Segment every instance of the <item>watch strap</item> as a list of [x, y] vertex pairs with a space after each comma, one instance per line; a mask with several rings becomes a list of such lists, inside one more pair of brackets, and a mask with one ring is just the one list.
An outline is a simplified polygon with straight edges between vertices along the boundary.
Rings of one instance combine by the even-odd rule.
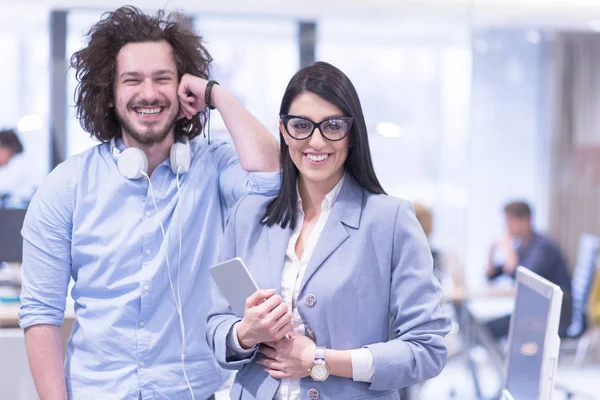
[[315, 352], [315, 361], [324, 361], [325, 359], [325, 354], [326, 348], [323, 346], [317, 346]]

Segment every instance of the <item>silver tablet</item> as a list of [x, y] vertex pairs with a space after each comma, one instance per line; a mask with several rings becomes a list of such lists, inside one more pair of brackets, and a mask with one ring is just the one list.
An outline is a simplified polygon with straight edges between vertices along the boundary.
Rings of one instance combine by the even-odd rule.
[[237, 257], [209, 267], [209, 271], [221, 292], [229, 304], [235, 315], [239, 317], [243, 317], [245, 309], [245, 303], [247, 298], [255, 292], [259, 288], [252, 276], [241, 259]]

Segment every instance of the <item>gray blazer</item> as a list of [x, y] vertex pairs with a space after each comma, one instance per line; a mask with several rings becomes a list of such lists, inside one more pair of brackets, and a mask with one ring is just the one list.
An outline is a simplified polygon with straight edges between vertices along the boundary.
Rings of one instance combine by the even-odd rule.
[[[450, 331], [450, 321], [441, 309], [442, 291], [432, 272], [432, 258], [427, 240], [409, 202], [384, 195], [376, 195], [362, 189], [351, 175], [347, 173], [344, 183], [309, 263], [299, 292], [297, 307], [306, 327], [306, 335], [320, 345], [337, 350], [369, 348], [373, 355], [375, 373], [371, 383], [355, 382], [351, 379], [331, 376], [324, 382], [315, 382], [309, 377], [301, 379], [302, 398], [336, 399], [399, 399], [398, 388], [414, 384], [438, 375], [448, 360], [445, 336]], [[290, 229], [283, 229], [277, 225], [269, 227], [260, 223], [267, 205], [273, 198], [249, 195], [240, 200], [230, 218], [222, 244], [222, 259], [241, 257], [261, 288], [276, 288], [279, 293]], [[280, 382], [266, 373], [261, 365], [255, 362], [256, 352], [246, 359], [235, 359], [227, 348], [227, 334], [239, 318], [234, 315], [223, 296], [213, 283], [212, 298], [213, 304], [207, 323], [207, 339], [220, 365], [225, 368], [238, 370], [230, 394], [232, 399], [273, 399]]]

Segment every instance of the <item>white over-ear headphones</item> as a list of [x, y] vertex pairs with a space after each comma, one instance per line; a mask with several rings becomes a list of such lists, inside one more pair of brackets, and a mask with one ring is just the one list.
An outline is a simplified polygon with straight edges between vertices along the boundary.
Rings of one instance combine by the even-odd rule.
[[[110, 145], [110, 151], [117, 164], [120, 173], [125, 177], [129, 179], [139, 179], [147, 173], [148, 167], [148, 161], [144, 152], [138, 148], [130, 147], [121, 152], [116, 145], [115, 138], [112, 138]], [[191, 164], [191, 152], [188, 138], [182, 137], [181, 142], [177, 142], [172, 145], [170, 151], [170, 165], [173, 173], [180, 174], [188, 172]]]

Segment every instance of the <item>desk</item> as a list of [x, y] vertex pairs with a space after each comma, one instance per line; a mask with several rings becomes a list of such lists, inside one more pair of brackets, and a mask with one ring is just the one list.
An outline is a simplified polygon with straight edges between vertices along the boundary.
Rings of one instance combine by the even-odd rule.
[[4, 328], [5, 327], [9, 327], [11, 328], [18, 327], [18, 315], [20, 303], [0, 303], [0, 327]]
[[[0, 365], [0, 398], [5, 399], [30, 400], [38, 398], [35, 389], [30, 373], [27, 358], [23, 333], [18, 324], [18, 314], [21, 303], [0, 303], [0, 354], [2, 354]], [[63, 342], [66, 346], [75, 318], [72, 308], [68, 308], [62, 328]]]
[[0, 399], [7, 400], [27, 400], [38, 399], [34, 384], [30, 372], [26, 352], [23, 331], [18, 328], [2, 328], [0, 332]]
[[[483, 399], [476, 365], [471, 356], [471, 350], [476, 344], [480, 344], [486, 351], [490, 357], [491, 362], [499, 377], [503, 377], [504, 355], [498, 344], [485, 325], [485, 321], [481, 320], [477, 317], [478, 312], [474, 313], [473, 306], [479, 302], [483, 302], [484, 308], [489, 307], [486, 303], [490, 303], [497, 299], [504, 303], [511, 303], [498, 308], [508, 313], [512, 310], [515, 293], [514, 289], [509, 289], [505, 287], [488, 286], [477, 290], [467, 290], [463, 287], [455, 288], [445, 292], [445, 299], [453, 304], [459, 321], [459, 333], [461, 340], [461, 347], [457, 355], [462, 359], [470, 373], [474, 387], [476, 399]], [[492, 316], [493, 318], [501, 315]]]
[[492, 286], [476, 290], [468, 290], [463, 287], [458, 287], [444, 292], [445, 300], [454, 303], [460, 303], [472, 300], [495, 298], [513, 298], [516, 290]]

